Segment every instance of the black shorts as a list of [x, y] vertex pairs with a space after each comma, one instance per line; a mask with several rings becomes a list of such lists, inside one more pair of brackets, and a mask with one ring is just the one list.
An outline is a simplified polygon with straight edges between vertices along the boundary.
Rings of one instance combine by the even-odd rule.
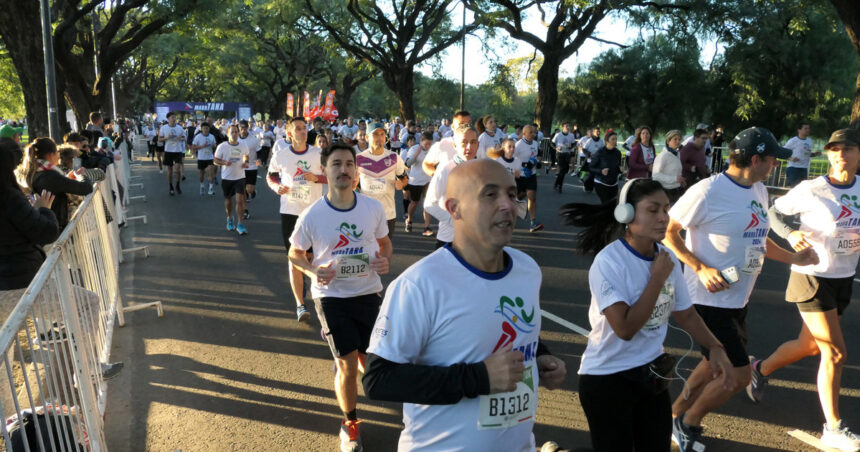
[[[298, 219], [298, 215], [286, 214], [280, 214], [281, 220], [281, 225], [283, 240], [287, 252], [289, 252], [291, 246], [290, 239], [293, 232]], [[312, 247], [305, 252], [312, 254], [314, 249]]]
[[170, 167], [176, 163], [181, 164], [183, 163], [184, 153], [170, 152], [165, 152], [163, 158], [163, 165]]
[[410, 200], [412, 202], [419, 202], [426, 192], [428, 185], [423, 185], [419, 186], [408, 184], [405, 189], [409, 192]]
[[383, 299], [377, 294], [368, 294], [357, 297], [345, 298], [324, 297], [320, 299], [315, 299], [316, 310], [329, 346], [334, 357], [342, 357], [356, 350], [365, 354], [369, 344], [372, 331]]
[[225, 199], [231, 198], [235, 195], [245, 195], [245, 179], [240, 179], [236, 180], [222, 180], [221, 185]]
[[800, 312], [824, 312], [836, 309], [837, 314], [841, 316], [849, 304], [852, 294], [853, 276], [842, 278], [827, 278], [799, 273], [792, 271], [789, 280], [786, 292], [786, 301], [796, 303]]
[[537, 175], [533, 175], [529, 177], [521, 177], [516, 179], [517, 191], [519, 193], [525, 192], [529, 190], [536, 191], [537, 189]]
[[[747, 312], [747, 307], [738, 309], [722, 308], [700, 305], [693, 305], [708, 328], [724, 346], [728, 357], [734, 367], [743, 367], [750, 364], [749, 358], [746, 347], [748, 338], [745, 320]], [[705, 347], [701, 347], [701, 351], [705, 358], [709, 358], [709, 350]]]
[[164, 153], [164, 148], [165, 147], [156, 145], [156, 147], [155, 151], [158, 153]]
[[271, 147], [266, 146], [262, 146], [260, 150], [258, 150], [257, 154], [257, 158], [265, 165], [267, 162], [271, 149]]
[[258, 173], [258, 169], [251, 170], [247, 170], [246, 168], [245, 173], [245, 184], [255, 186], [256, 184], [257, 177]]
[[197, 168], [200, 170], [204, 170], [210, 166], [212, 166], [214, 161], [212, 160], [198, 160], [197, 163]]

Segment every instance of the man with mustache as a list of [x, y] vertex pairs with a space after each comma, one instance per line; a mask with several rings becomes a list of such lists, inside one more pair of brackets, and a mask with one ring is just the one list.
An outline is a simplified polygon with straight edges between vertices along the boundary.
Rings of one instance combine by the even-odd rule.
[[[292, 264], [314, 278], [311, 291], [325, 336], [336, 362], [335, 390], [339, 406], [345, 415], [340, 428], [341, 451], [358, 451], [362, 450], [356, 410], [358, 366], [363, 361], [381, 302], [382, 283], [379, 275], [387, 274], [393, 249], [389, 238], [385, 210], [380, 202], [370, 197], [353, 191], [357, 173], [355, 150], [345, 143], [334, 143], [321, 152], [320, 159], [328, 184], [328, 193], [301, 213], [290, 240], [291, 245], [289, 256]], [[312, 247], [314, 251], [313, 262], [308, 261], [307, 253]]]

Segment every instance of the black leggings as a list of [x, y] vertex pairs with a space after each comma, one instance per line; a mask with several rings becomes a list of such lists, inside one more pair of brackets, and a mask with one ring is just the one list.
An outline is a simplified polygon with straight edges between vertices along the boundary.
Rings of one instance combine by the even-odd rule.
[[557, 169], [557, 176], [554, 187], [562, 187], [565, 175], [570, 171], [570, 153], [564, 153], [558, 152], [557, 155], [558, 164]]
[[609, 186], [598, 183], [594, 183], [594, 190], [597, 194], [601, 202], [602, 203], [606, 203], [611, 201], [618, 196], [618, 186]]
[[672, 423], [671, 401], [668, 390], [656, 395], [633, 381], [619, 374], [609, 375], [580, 375], [579, 380], [579, 391], [580, 401], [587, 418], [594, 452], [611, 451], [628, 451], [669, 452], [671, 447]]

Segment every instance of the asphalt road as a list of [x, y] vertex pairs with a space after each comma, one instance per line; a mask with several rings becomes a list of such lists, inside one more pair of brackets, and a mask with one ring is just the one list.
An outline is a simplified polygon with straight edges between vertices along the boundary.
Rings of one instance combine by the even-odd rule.
[[[190, 161], [183, 196], [168, 197], [166, 178], [148, 158], [136, 171], [145, 185], [146, 203], [133, 202], [130, 214], [148, 214], [148, 224], [133, 224], [122, 233], [127, 246], [149, 246], [152, 257], [133, 256], [120, 269], [125, 303], [162, 300], [166, 316], [158, 319], [152, 309], [127, 314], [127, 326], [114, 332], [112, 358], [126, 362], [122, 374], [110, 382], [105, 420], [109, 449], [117, 451], [332, 451], [338, 447], [337, 433], [341, 416], [334, 397], [331, 355], [319, 334], [319, 323], [314, 314], [310, 327], [296, 322], [286, 271], [287, 256], [282, 243], [277, 198], [259, 179], [259, 194], [252, 204], [247, 237], [225, 231], [222, 196], [199, 196], [195, 161]], [[796, 429], [818, 437], [823, 421], [815, 387], [818, 358], [808, 358], [774, 374], [765, 400], [757, 406], [740, 394], [704, 420], [708, 451], [817, 450], [786, 434]], [[591, 259], [572, 252], [575, 231], [560, 224], [556, 213], [563, 202], [597, 200], [596, 196], [569, 185], [561, 195], [551, 191], [552, 177], [540, 176], [539, 217], [547, 229], [531, 235], [522, 221], [511, 245], [530, 254], [543, 268], [542, 309], [580, 328], [589, 328], [587, 274]], [[550, 439], [571, 450], [591, 450], [587, 427], [577, 396], [579, 358], [584, 349], [585, 337], [545, 316], [541, 337], [567, 364], [568, 376], [562, 390], [541, 390], [535, 435], [538, 445]], [[751, 353], [764, 356], [799, 332], [800, 320], [795, 307], [782, 300], [788, 276], [788, 266], [768, 261], [752, 296], [749, 316]], [[401, 423], [399, 404], [373, 402], [360, 395], [358, 408], [366, 451], [395, 451]], [[435, 239], [403, 232], [402, 219], [393, 238], [394, 256], [386, 284], [415, 261], [432, 251]], [[849, 426], [860, 427], [860, 354], [849, 354], [843, 377], [842, 414]], [[853, 353], [860, 342], [858, 306], [850, 307], [842, 324], [846, 342]], [[690, 345], [683, 333], [670, 330], [666, 344], [671, 352], [682, 355]], [[685, 374], [696, 365], [700, 356], [696, 350], [680, 365]], [[680, 391], [680, 384], [673, 385], [673, 395]]]

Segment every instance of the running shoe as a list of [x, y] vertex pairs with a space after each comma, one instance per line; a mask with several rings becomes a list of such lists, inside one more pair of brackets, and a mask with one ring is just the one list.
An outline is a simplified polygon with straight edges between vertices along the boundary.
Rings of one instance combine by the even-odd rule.
[[405, 225], [405, 232], [412, 232], [412, 223], [410, 222], [406, 222]]
[[174, 188], [171, 184], [169, 191], [169, 195], [172, 196], [174, 196], [175, 193]]
[[208, 192], [209, 195], [214, 195], [215, 193], [214, 188], [214, 184], [210, 184], [210, 186]]
[[163, 170], [161, 167], [159, 170], [159, 174], [163, 174]]
[[672, 439], [675, 444], [679, 446], [681, 452], [705, 452], [705, 445], [700, 441], [703, 433], [703, 427], [690, 426], [683, 423], [683, 415], [678, 417], [673, 418], [673, 426]]
[[310, 313], [303, 304], [296, 307], [297, 319], [300, 322], [306, 322], [308, 321], [310, 317]]
[[227, 219], [226, 227], [228, 231], [233, 231], [235, 228], [232, 216]]
[[176, 193], [181, 195], [182, 193], [179, 182], [178, 184], [177, 182], [175, 189], [176, 187]]
[[203, 196], [205, 192], [205, 188], [204, 184], [200, 184], [199, 195]]
[[250, 218], [250, 214], [248, 209], [245, 209], [244, 213], [243, 214], [243, 219], [248, 219]]
[[835, 425], [831, 426], [824, 424], [821, 441], [825, 446], [837, 449], [841, 451], [850, 452], [855, 452], [860, 450], [860, 436], [853, 433], [840, 420]]
[[430, 237], [434, 235], [434, 233], [432, 229], [428, 227], [426, 227], [422, 233], [422, 236], [426, 237]]
[[750, 355], [749, 357], [752, 369], [752, 376], [751, 381], [746, 388], [746, 392], [751, 401], [758, 403], [763, 399], [763, 393], [768, 383], [768, 378], [760, 372], [762, 360], [756, 360], [754, 356]]
[[544, 227], [544, 225], [536, 220], [532, 220], [530, 227], [530, 232], [536, 232], [542, 230]]
[[243, 236], [248, 234], [248, 232], [244, 225], [244, 224], [239, 223], [236, 227], [236, 232], [237, 230], [238, 235]]
[[343, 420], [341, 426], [339, 435], [341, 443], [340, 448], [341, 452], [360, 452], [363, 450], [361, 440], [360, 432], [358, 427], [359, 421], [351, 421]]

